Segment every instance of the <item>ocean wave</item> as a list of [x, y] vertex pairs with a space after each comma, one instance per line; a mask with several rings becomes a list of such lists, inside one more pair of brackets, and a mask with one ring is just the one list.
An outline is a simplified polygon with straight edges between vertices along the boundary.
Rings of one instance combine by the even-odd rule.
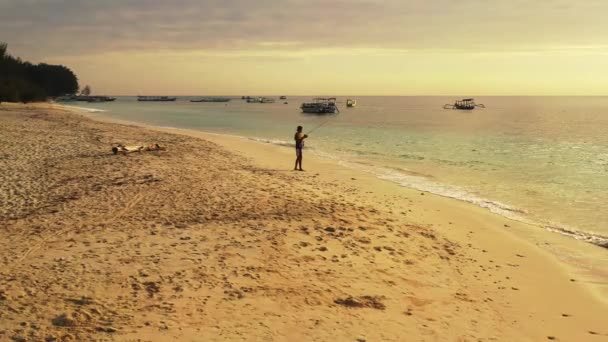
[[579, 230], [562, 226], [554, 223], [543, 223], [532, 220], [528, 215], [528, 211], [508, 205], [504, 203], [483, 198], [462, 189], [456, 187], [434, 182], [425, 177], [409, 174], [401, 170], [397, 170], [385, 168], [377, 168], [359, 167], [354, 163], [344, 163], [343, 164], [373, 174], [380, 179], [387, 180], [405, 187], [435, 194], [441, 196], [467, 202], [486, 209], [493, 213], [497, 214], [512, 220], [537, 226], [552, 232], [557, 233], [579, 240], [594, 244], [604, 248], [608, 248], [608, 236], [593, 232]]
[[247, 137], [247, 139], [258, 142], [281, 146], [289, 147], [293, 147], [295, 142], [291, 142], [277, 139], [272, 139], [253, 137]]
[[583, 241], [594, 244], [601, 247], [608, 249], [608, 236], [603, 235], [598, 233], [590, 232], [586, 232], [566, 227], [559, 226], [550, 224], [551, 225], [544, 225], [544, 228], [550, 231], [571, 237], [575, 239]]
[[56, 106], [68, 109], [77, 110], [78, 110], [91, 113], [102, 112], [106, 112], [106, 110], [99, 109], [95, 108], [82, 107], [78, 106], [73, 106], [61, 104], [55, 104]]
[[[597, 233], [581, 231], [551, 223], [543, 223], [530, 219], [528, 211], [501, 202], [483, 198], [464, 189], [433, 181], [430, 175], [425, 175], [405, 169], [399, 168], [378, 167], [370, 162], [354, 162], [343, 156], [316, 149], [309, 149], [314, 154], [325, 159], [331, 160], [347, 168], [372, 174], [380, 179], [392, 182], [404, 187], [470, 203], [479, 207], [487, 209], [491, 212], [512, 220], [540, 227], [554, 233], [558, 233], [572, 238], [594, 244], [601, 247], [608, 248], [608, 237]], [[290, 147], [294, 146], [293, 142], [277, 139], [238, 136], [246, 139], [261, 143]]]
[[423, 160], [426, 158], [422, 156], [413, 155], [409, 154], [402, 154], [398, 156], [400, 157], [399, 158], [405, 159], [418, 160]]
[[523, 215], [527, 213], [525, 210], [513, 207], [503, 203], [483, 198], [465, 190], [454, 186], [447, 185], [432, 181], [425, 177], [403, 173], [403, 172], [385, 168], [380, 168], [372, 171], [378, 178], [396, 183], [402, 186], [435, 194], [441, 196], [455, 199], [471, 203], [483, 208], [487, 209], [494, 213], [504, 216], [508, 218], [524, 222], [528, 221]]

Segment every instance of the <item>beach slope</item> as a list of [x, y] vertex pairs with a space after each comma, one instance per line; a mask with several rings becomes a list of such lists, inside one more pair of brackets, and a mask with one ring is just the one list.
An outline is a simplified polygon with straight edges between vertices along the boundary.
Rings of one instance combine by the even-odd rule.
[[[132, 341], [284, 340], [303, 341], [475, 341], [479, 340], [522, 341], [530, 340], [601, 341], [608, 339], [606, 306], [530, 244], [499, 234], [493, 239], [483, 231], [486, 220], [435, 213], [453, 233], [444, 232], [438, 225], [410, 218], [419, 210], [415, 200], [373, 200], [365, 187], [358, 186], [353, 177], [339, 181], [314, 172], [290, 172], [291, 160], [285, 161], [286, 168], [273, 167], [205, 139], [112, 123], [98, 122], [60, 108], [45, 105], [23, 106], [3, 104], [0, 108], [0, 293], [0, 340], [51, 341], [111, 340]], [[110, 148], [118, 143], [128, 145], [159, 143], [165, 150], [113, 155]], [[480, 235], [492, 242], [482, 246]]]

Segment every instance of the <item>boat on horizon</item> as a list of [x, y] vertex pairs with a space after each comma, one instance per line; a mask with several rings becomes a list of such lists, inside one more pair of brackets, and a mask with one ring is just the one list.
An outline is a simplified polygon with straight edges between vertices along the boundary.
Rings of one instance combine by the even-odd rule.
[[283, 100], [287, 99], [287, 96], [280, 96], [280, 99]]
[[74, 101], [89, 102], [109, 102], [114, 101], [117, 99], [114, 97], [105, 96], [75, 95], [67, 95], [63, 96], [55, 97], [55, 101], [62, 102], [70, 102]]
[[477, 107], [484, 108], [486, 107], [482, 104], [477, 104], [475, 103], [473, 98], [466, 98], [458, 100], [457, 100], [452, 104], [444, 104], [444, 109], [468, 110], [472, 110], [476, 108]]
[[208, 97], [210, 98], [206, 98], [196, 99], [190, 100], [190, 102], [228, 102], [232, 99], [228, 98], [220, 97]]
[[175, 97], [163, 96], [138, 96], [137, 99], [139, 101], [144, 101], [153, 102], [151, 101], [158, 102], [163, 102], [176, 101], [177, 98]]
[[334, 114], [339, 111], [336, 105], [336, 97], [331, 97], [329, 98], [314, 98], [312, 102], [302, 103], [301, 108], [302, 112], [306, 113], [317, 114]]
[[356, 100], [352, 99], [347, 99], [346, 104], [347, 107], [352, 108], [356, 106], [357, 102]]
[[88, 97], [85, 101], [90, 103], [93, 102], [111, 102], [116, 100], [117, 99], [113, 97], [103, 96], [88, 96]]
[[247, 97], [246, 99], [247, 103], [274, 103], [275, 101], [276, 100], [272, 98], [260, 97]]

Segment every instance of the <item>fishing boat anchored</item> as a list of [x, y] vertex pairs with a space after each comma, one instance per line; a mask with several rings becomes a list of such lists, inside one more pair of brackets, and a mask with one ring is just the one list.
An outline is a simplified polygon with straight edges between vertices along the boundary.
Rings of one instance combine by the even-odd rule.
[[336, 98], [314, 98], [313, 101], [315, 102], [302, 103], [301, 108], [303, 113], [324, 114], [333, 114], [339, 111], [336, 105]]
[[55, 98], [55, 101], [62, 102], [80, 101], [87, 102], [111, 102], [116, 100], [116, 98], [114, 97], [105, 96], [75, 95], [66, 95], [64, 96], [60, 96]]
[[352, 99], [347, 99], [346, 104], [347, 107], [351, 108], [356, 106], [357, 102], [356, 100]]
[[87, 96], [87, 97], [84, 101], [91, 103], [96, 102], [111, 102], [116, 100], [116, 98], [107, 96]]
[[260, 97], [247, 97], [246, 99], [247, 103], [273, 103], [276, 101], [272, 98]]
[[218, 97], [211, 97], [209, 98], [203, 98], [194, 100], [190, 100], [190, 102], [228, 102], [232, 99], [228, 98]]
[[473, 98], [464, 98], [466, 99], [456, 100], [454, 104], [446, 104], [444, 105], [444, 109], [449, 109], [468, 110], [472, 110], [476, 108], [477, 107], [484, 108], [486, 107], [482, 104], [477, 104], [475, 103]]
[[138, 101], [147, 101], [151, 102], [152, 101], [161, 102], [176, 101], [177, 98], [175, 97], [161, 96], [138, 96]]

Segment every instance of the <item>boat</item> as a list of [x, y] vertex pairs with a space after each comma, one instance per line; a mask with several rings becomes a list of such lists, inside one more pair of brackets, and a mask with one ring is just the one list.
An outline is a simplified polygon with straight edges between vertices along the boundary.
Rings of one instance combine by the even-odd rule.
[[56, 98], [55, 97], [55, 101], [62, 102], [69, 102], [73, 101], [90, 102], [88, 103], [95, 102], [109, 102], [117, 100], [115, 99], [117, 98], [106, 96], [94, 96], [74, 95], [67, 95], [63, 96], [60, 96]]
[[283, 100], [287, 99], [287, 97], [285, 96], [280, 96], [280, 99]]
[[75, 95], [73, 96], [63, 96], [57, 99], [59, 101], [71, 101], [92, 102], [108, 102], [116, 100], [117, 99], [113, 97], [103, 96], [94, 96], [86, 95], [88, 96], [82, 95]]
[[65, 95], [63, 96], [59, 96], [54, 99], [55, 101], [60, 102], [68, 102], [77, 101], [77, 96], [75, 95]]
[[246, 99], [247, 103], [274, 103], [275, 101], [275, 99], [263, 97], [247, 97]]
[[90, 103], [95, 102], [111, 102], [116, 100], [116, 98], [105, 96], [87, 96], [87, 98], [85, 101]]
[[301, 108], [304, 113], [323, 114], [333, 114], [339, 111], [336, 105], [336, 98], [314, 98], [312, 102], [306, 103], [302, 103]]
[[138, 96], [138, 101], [146, 101], [153, 102], [151, 101], [159, 102], [163, 102], [176, 101], [177, 98], [175, 97], [161, 96]]
[[346, 104], [347, 107], [351, 108], [356, 106], [357, 102], [356, 100], [352, 99], [347, 99]]
[[190, 100], [190, 102], [228, 102], [232, 99], [228, 98], [218, 97], [211, 97], [209, 98], [203, 98], [194, 100]]
[[482, 104], [477, 104], [475, 103], [473, 98], [465, 98], [463, 99], [457, 100], [452, 104], [446, 104], [444, 105], [444, 109], [448, 109], [467, 110], [472, 110], [476, 108], [477, 107], [484, 108], [486, 107]]

